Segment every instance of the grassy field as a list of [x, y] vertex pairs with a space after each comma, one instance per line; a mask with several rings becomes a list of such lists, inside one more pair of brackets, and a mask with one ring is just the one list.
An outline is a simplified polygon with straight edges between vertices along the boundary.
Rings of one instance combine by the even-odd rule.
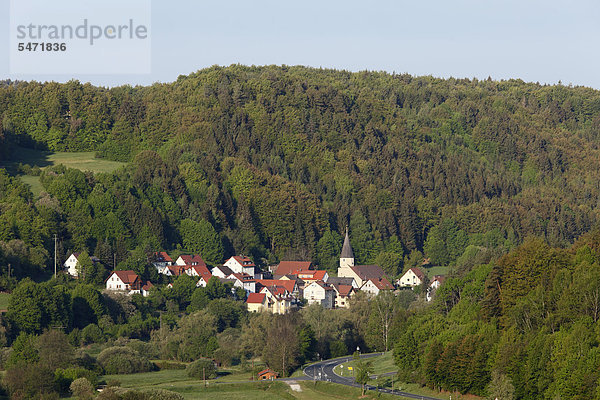
[[0, 311], [5, 310], [7, 310], [11, 294], [9, 293], [0, 293]]
[[[367, 359], [367, 361], [371, 361], [374, 369], [373, 374], [376, 375], [392, 372], [396, 372], [397, 368], [394, 363], [393, 356], [391, 350], [383, 355]], [[347, 367], [354, 367], [357, 361], [351, 361], [351, 362], [343, 364], [343, 368], [339, 366], [335, 368], [335, 372], [340, 375], [348, 377], [352, 375], [351, 371], [349, 371]]]
[[436, 267], [426, 268], [425, 270], [429, 279], [431, 279], [436, 275], [448, 275], [449, 271], [449, 267], [445, 266], [434, 266]]
[[[267, 382], [238, 382], [246, 380], [249, 376], [234, 373], [229, 376], [231, 381], [239, 381], [235, 383], [225, 381], [221, 378], [207, 381], [207, 386], [205, 388], [202, 380], [188, 378], [184, 370], [164, 370], [155, 372], [126, 375], [108, 375], [103, 378], [107, 381], [114, 380], [119, 381], [122, 388], [129, 388], [139, 390], [146, 390], [154, 388], [160, 388], [179, 393], [189, 400], [202, 399], [218, 399], [229, 400], [246, 399], [255, 400], [288, 399], [309, 400], [356, 399], [360, 398], [361, 393], [360, 389], [324, 382], [298, 381], [301, 391], [295, 391], [286, 383], [281, 381]], [[376, 393], [368, 393], [367, 399], [378, 398]], [[399, 398], [386, 395], [379, 396], [384, 399]]]
[[49, 152], [23, 148], [17, 148], [13, 153], [12, 159], [4, 162], [0, 166], [7, 169], [11, 173], [19, 176], [23, 182], [29, 185], [34, 195], [38, 197], [43, 188], [39, 181], [39, 177], [31, 175], [23, 175], [18, 173], [17, 168], [18, 164], [26, 164], [32, 167], [44, 168], [50, 166], [61, 164], [71, 168], [98, 173], [112, 172], [125, 164], [125, 163], [95, 158], [95, 152]]

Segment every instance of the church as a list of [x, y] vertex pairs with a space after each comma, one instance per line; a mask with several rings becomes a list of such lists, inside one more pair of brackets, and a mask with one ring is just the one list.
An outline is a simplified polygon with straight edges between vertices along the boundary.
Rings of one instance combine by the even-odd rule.
[[370, 280], [377, 283], [382, 282], [386, 283], [393, 288], [393, 287], [385, 277], [385, 272], [377, 265], [355, 265], [355, 260], [348, 233], [348, 229], [346, 229], [345, 237], [340, 257], [338, 272], [338, 277], [350, 277], [354, 279], [358, 286], [360, 288]]

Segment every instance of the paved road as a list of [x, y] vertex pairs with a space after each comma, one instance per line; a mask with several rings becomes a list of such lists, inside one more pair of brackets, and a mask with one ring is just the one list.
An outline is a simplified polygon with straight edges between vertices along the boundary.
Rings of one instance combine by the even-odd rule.
[[[354, 382], [352, 378], [339, 376], [334, 372], [334, 368], [338, 365], [351, 361], [353, 357], [345, 357], [323, 361], [304, 368], [305, 379], [326, 381], [360, 388], [362, 386]], [[368, 390], [378, 390], [383, 393], [392, 394], [409, 398], [424, 400], [441, 400], [441, 399], [413, 394], [405, 392], [383, 388], [378, 389], [374, 386], [370, 385], [364, 386]], [[368, 358], [382, 355], [382, 353], [373, 353], [369, 354], [361, 355], [361, 359], [366, 359]], [[391, 374], [381, 374], [380, 376], [387, 376]]]

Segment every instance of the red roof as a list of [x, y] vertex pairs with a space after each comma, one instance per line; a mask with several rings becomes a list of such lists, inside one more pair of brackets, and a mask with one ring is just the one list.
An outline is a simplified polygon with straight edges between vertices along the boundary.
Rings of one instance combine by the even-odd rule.
[[151, 289], [151, 288], [155, 286], [149, 281], [147, 281], [142, 287], [143, 290], [147, 291]]
[[340, 296], [348, 296], [351, 292], [353, 289], [352, 285], [337, 284], [333, 284], [334, 287]]
[[300, 279], [305, 280], [324, 280], [325, 276], [328, 272], [324, 270], [299, 270], [294, 273], [294, 275], [297, 275]]
[[371, 280], [372, 283], [380, 290], [392, 290], [395, 288], [394, 287], [387, 279], [383, 278], [380, 280]]
[[165, 252], [164, 251], [162, 252], [156, 252], [155, 255], [156, 261], [161, 262], [173, 262], [172, 258]]
[[276, 376], [278, 376], [278, 374], [274, 371], [269, 368], [268, 368], [258, 373], [258, 376], [264, 375], [265, 374], [270, 373]]
[[251, 281], [254, 280], [254, 277], [246, 273], [235, 273], [231, 275], [235, 276], [234, 277], [243, 282], [247, 281]]
[[246, 303], [251, 303], [262, 304], [264, 301], [266, 295], [263, 293], [249, 293], [247, 298]]
[[425, 275], [419, 268], [415, 267], [409, 269], [422, 281], [425, 279]]
[[255, 265], [251, 259], [249, 257], [245, 256], [234, 256], [231, 258], [234, 258], [238, 263], [244, 267], [255, 267]]
[[197, 276], [206, 276], [209, 280], [212, 275], [210, 271], [208, 269], [206, 265], [197, 265], [193, 266], [187, 265], [185, 266], [185, 270], [192, 269], [199, 275]]
[[381, 267], [377, 265], [358, 265], [350, 268], [364, 281], [372, 279], [373, 280], [378, 280], [384, 277], [385, 273]]
[[173, 265], [169, 265], [171, 266], [166, 266], [167, 269], [169, 269], [172, 275], [177, 276], [184, 274], [186, 269], [185, 266]]
[[185, 265], [193, 265], [206, 266], [206, 264], [202, 258], [198, 255], [180, 255], [181, 259], [184, 261]]
[[262, 280], [256, 280], [257, 283], [265, 287], [271, 288], [276, 287], [281, 287], [285, 289], [288, 293], [293, 293], [296, 282], [292, 280], [268, 280], [264, 279]]
[[312, 263], [309, 261], [281, 261], [275, 270], [274, 274], [282, 276], [283, 275], [293, 274], [295, 271], [302, 270], [308, 270], [312, 269]]
[[130, 270], [127, 270], [123, 271], [113, 271], [113, 272], [109, 277], [109, 279], [112, 274], [116, 274], [123, 283], [126, 284], [132, 285], [133, 284], [137, 281], [139, 281], [139, 277], [134, 271]]

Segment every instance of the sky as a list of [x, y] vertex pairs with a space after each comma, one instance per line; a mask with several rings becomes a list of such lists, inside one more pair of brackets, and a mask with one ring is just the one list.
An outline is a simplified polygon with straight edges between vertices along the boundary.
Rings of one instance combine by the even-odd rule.
[[[215, 1], [191, 0], [151, 0], [151, 52], [149, 73], [84, 74], [75, 70], [65, 74], [47, 73], [11, 74], [8, 55], [11, 48], [9, 0], [0, 0], [0, 55], [0, 79], [14, 79], [63, 82], [73, 79], [104, 86], [149, 84], [174, 81], [177, 77], [214, 65], [242, 64], [247, 65], [300, 65], [356, 71], [371, 70], [440, 77], [509, 79], [516, 78], [529, 82], [574, 84], [600, 89], [600, 54], [597, 50], [600, 36], [600, 2], [589, 1], [487, 0], [371, 0], [367, 1], [309, 0], [296, 1], [280, 0], [223, 0]], [[57, 4], [64, 0], [54, 0], [48, 4]], [[77, 0], [84, 3], [93, 0]]]

